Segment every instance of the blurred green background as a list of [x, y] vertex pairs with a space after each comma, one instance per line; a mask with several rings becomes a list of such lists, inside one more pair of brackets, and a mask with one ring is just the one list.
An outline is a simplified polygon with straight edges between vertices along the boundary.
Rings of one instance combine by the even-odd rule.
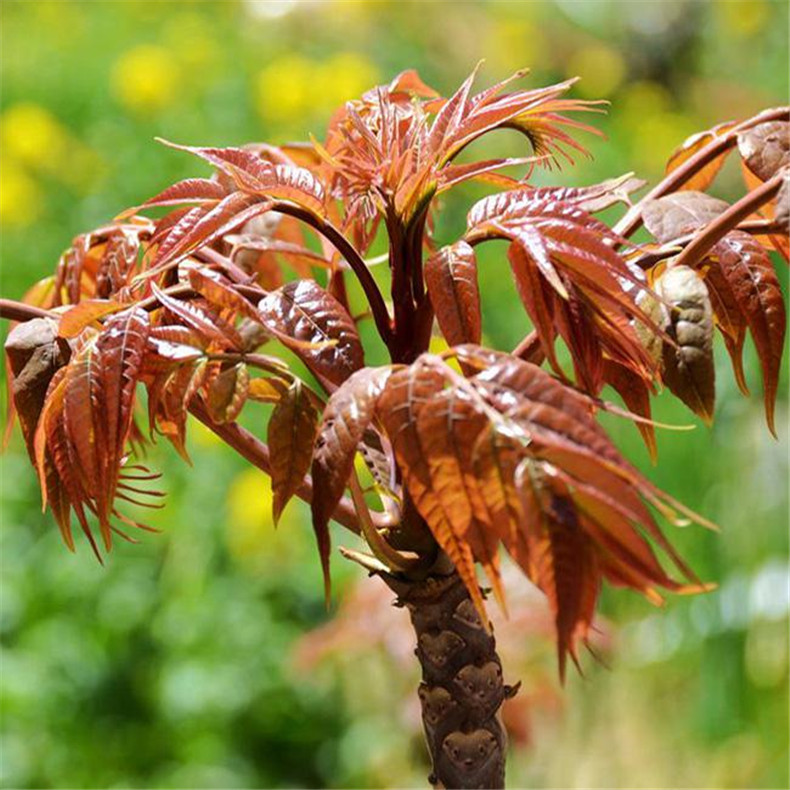
[[[145, 535], [138, 546], [119, 545], [103, 569], [82, 544], [76, 556], [64, 550], [51, 517], [40, 513], [38, 486], [17, 435], [2, 458], [0, 772], [4, 787], [422, 787], [427, 773], [414, 691], [418, 678], [403, 612], [391, 608], [386, 595], [341, 559], [334, 559], [335, 605], [326, 613], [306, 507], [293, 503], [275, 532], [270, 519], [271, 493], [264, 478], [195, 425], [191, 427], [192, 469], [161, 443], [150, 452], [150, 462], [164, 471], [169, 504], [149, 519], [163, 534]], [[333, 106], [411, 66], [443, 93], [451, 92], [482, 57], [482, 86], [527, 64], [533, 86], [580, 74], [577, 96], [610, 99], [611, 112], [599, 121], [609, 140], [588, 139], [595, 159], [551, 176], [558, 183], [586, 183], [631, 170], [655, 180], [671, 150], [694, 131], [788, 101], [787, 4], [782, 2], [306, 2], [4, 2], [2, 6], [1, 182], [2, 294], [17, 299], [33, 281], [49, 273], [71, 238], [186, 175], [202, 172], [199, 163], [154, 143], [155, 134], [184, 143], [233, 144], [319, 136]], [[605, 592], [599, 647], [609, 667], [592, 662], [560, 690], [544, 601], [526, 583], [513, 582], [511, 621], [497, 623], [508, 679], [521, 678], [525, 687], [507, 711], [513, 749], [508, 771], [512, 787], [788, 787], [788, 509], [787, 368], [782, 379], [778, 443], [765, 429], [756, 360], [750, 346], [746, 362], [753, 399], [739, 397], [722, 352], [714, 430], [659, 434], [660, 466], [652, 469], [633, 426], [607, 419], [618, 444], [663, 488], [724, 527], [720, 536], [693, 527], [671, 535], [702, 577], [720, 586], [707, 596], [671, 599], [661, 611], [628, 592]], [[489, 342], [505, 347], [520, 339], [527, 327], [497, 249], [483, 261], [485, 328]], [[449, 199], [439, 232], [450, 241], [476, 191]], [[681, 405], [663, 398], [655, 405], [658, 420], [695, 423]], [[740, 175], [732, 162], [713, 191], [726, 199], [738, 196]], [[524, 143], [505, 134], [493, 136], [492, 148], [518, 154]]]

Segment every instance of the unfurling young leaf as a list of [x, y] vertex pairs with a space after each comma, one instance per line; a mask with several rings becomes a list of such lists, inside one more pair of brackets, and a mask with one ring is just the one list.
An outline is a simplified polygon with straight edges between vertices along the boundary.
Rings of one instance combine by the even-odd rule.
[[712, 422], [715, 402], [715, 375], [712, 344], [713, 338], [713, 320], [710, 299], [704, 283], [691, 268], [683, 266], [669, 267], [655, 283], [655, 291], [668, 304], [669, 318], [666, 330], [674, 344], [665, 342], [663, 356], [663, 378], [670, 390], [707, 423]]

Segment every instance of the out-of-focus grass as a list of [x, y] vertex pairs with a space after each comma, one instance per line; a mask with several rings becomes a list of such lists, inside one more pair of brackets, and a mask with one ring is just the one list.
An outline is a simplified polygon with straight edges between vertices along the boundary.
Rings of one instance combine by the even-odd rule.
[[[595, 159], [539, 179], [584, 183], [630, 170], [655, 179], [669, 153], [689, 132], [787, 100], [787, 4], [778, 2], [466, 2], [271, 2], [3, 2], [0, 188], [3, 296], [16, 297], [51, 268], [69, 239], [201, 167], [188, 157], [154, 144], [154, 135], [188, 143], [232, 144], [318, 135], [335, 105], [411, 66], [442, 91], [451, 91], [483, 56], [482, 84], [529, 64], [535, 85], [580, 74], [579, 96], [611, 99], [610, 113], [598, 119], [609, 140], [588, 139]], [[118, 547], [104, 569], [82, 547], [75, 557], [63, 550], [50, 517], [40, 515], [37, 484], [17, 436], [2, 459], [2, 570], [0, 599], [2, 735], [0, 774], [7, 787], [419, 786], [427, 770], [416, 730], [393, 725], [388, 712], [400, 704], [405, 684], [390, 682], [397, 669], [373, 648], [326, 669], [318, 682], [301, 676], [290, 660], [297, 637], [327, 619], [305, 506], [292, 504], [276, 532], [270, 523], [268, 483], [194, 425], [191, 469], [164, 446], [151, 449], [151, 463], [164, 470], [169, 505], [152, 519], [163, 534]], [[542, 786], [778, 787], [787, 785], [787, 372], [782, 380], [778, 444], [770, 439], [762, 421], [757, 363], [749, 347], [746, 369], [755, 397], [739, 398], [722, 353], [716, 427], [659, 435], [660, 465], [652, 470], [634, 428], [611, 417], [606, 421], [619, 443], [661, 486], [724, 527], [719, 536], [692, 527], [672, 535], [704, 579], [719, 582], [719, 590], [702, 598], [674, 598], [659, 612], [632, 595], [606, 591], [603, 608], [615, 632], [611, 672], [590, 664], [587, 678], [569, 680], [562, 715], [543, 718], [537, 710], [532, 745], [511, 759], [511, 784]], [[486, 335], [495, 345], [511, 346], [526, 329], [499, 249], [491, 248], [481, 259]], [[438, 232], [445, 240], [461, 229], [473, 189], [448, 201]], [[526, 688], [554, 672], [549, 644], [522, 676]], [[695, 422], [679, 403], [660, 398], [656, 418], [675, 423]], [[724, 198], [738, 194], [738, 168], [730, 167], [717, 187]], [[360, 576], [336, 559], [336, 596]], [[524, 143], [503, 133], [490, 146], [519, 156]]]

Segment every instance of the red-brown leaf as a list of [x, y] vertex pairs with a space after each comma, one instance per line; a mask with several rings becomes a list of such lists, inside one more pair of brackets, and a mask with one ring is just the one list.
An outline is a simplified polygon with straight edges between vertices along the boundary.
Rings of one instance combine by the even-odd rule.
[[378, 402], [378, 414], [391, 441], [398, 464], [402, 471], [405, 484], [418, 511], [427, 524], [437, 541], [453, 562], [484, 622], [486, 622], [484, 604], [474, 568], [474, 558], [470, 545], [456, 534], [443, 505], [434, 490], [432, 478], [421, 435], [417, 425], [421, 412], [430, 406], [431, 401], [444, 387], [444, 377], [435, 368], [418, 362], [406, 369], [393, 372]]
[[426, 286], [441, 330], [449, 345], [455, 345], [463, 343], [479, 343], [481, 338], [481, 316], [480, 297], [477, 278], [477, 265], [473, 248], [464, 241], [460, 241], [455, 244], [443, 248], [426, 261], [424, 271]]
[[790, 164], [790, 122], [784, 121], [771, 121], [753, 127], [738, 134], [738, 149], [748, 169], [762, 181], [766, 181], [773, 177], [781, 168]]
[[242, 410], [248, 396], [250, 380], [247, 366], [243, 363], [238, 363], [219, 372], [210, 382], [206, 395], [206, 404], [209, 415], [213, 421], [220, 424], [234, 421]]
[[786, 327], [786, 313], [781, 289], [768, 254], [763, 247], [748, 234], [736, 231], [730, 233], [717, 245], [715, 250], [722, 273], [729, 284], [737, 303], [747, 322], [758, 353], [763, 374], [766, 417], [770, 429], [775, 435], [774, 412]]
[[62, 315], [59, 322], [58, 333], [62, 338], [72, 338], [77, 336], [82, 330], [106, 316], [127, 309], [130, 305], [114, 301], [99, 299], [84, 300], [70, 308]]
[[310, 467], [316, 430], [317, 415], [307, 390], [296, 380], [276, 405], [268, 424], [268, 442], [271, 456], [271, 475], [273, 495], [273, 516], [276, 523], [286, 505], [301, 485]]
[[375, 413], [377, 401], [391, 372], [391, 368], [363, 368], [350, 376], [333, 394], [326, 406], [316, 440], [312, 464], [313, 495], [311, 505], [313, 522], [325, 575], [328, 580], [329, 533], [328, 524], [346, 486], [353, 469], [354, 457], [361, 441]]
[[646, 228], [659, 242], [668, 243], [711, 222], [728, 208], [727, 203], [698, 191], [689, 190], [670, 194], [654, 200], [646, 201], [642, 211], [642, 217]]
[[278, 339], [288, 345], [289, 338], [296, 342], [289, 344], [293, 351], [319, 376], [335, 384], [340, 384], [364, 364], [363, 349], [354, 323], [339, 301], [311, 279], [291, 282], [266, 296], [258, 305], [259, 313], [266, 326], [274, 328], [279, 332]]
[[[720, 137], [728, 133], [737, 124], [733, 122], [725, 122], [705, 131], [693, 135], [686, 139], [672, 154], [667, 162], [666, 169], [668, 175], [697, 153]], [[683, 190], [690, 190], [704, 192], [711, 184], [720, 170], [731, 150], [727, 149], [701, 168], [678, 189]]]

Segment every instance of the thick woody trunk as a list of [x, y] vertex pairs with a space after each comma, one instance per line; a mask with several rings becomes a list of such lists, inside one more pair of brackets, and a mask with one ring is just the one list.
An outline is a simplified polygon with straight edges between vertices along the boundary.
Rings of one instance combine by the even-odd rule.
[[433, 575], [421, 582], [389, 584], [398, 594], [398, 603], [408, 608], [417, 638], [416, 654], [421, 664], [423, 676], [419, 689], [425, 735], [433, 766], [429, 781], [439, 788], [504, 788], [506, 734], [499, 715], [500, 704], [515, 691], [504, 685], [501, 662], [496, 652], [495, 639], [484, 627], [464, 585], [456, 573], [444, 576]]

